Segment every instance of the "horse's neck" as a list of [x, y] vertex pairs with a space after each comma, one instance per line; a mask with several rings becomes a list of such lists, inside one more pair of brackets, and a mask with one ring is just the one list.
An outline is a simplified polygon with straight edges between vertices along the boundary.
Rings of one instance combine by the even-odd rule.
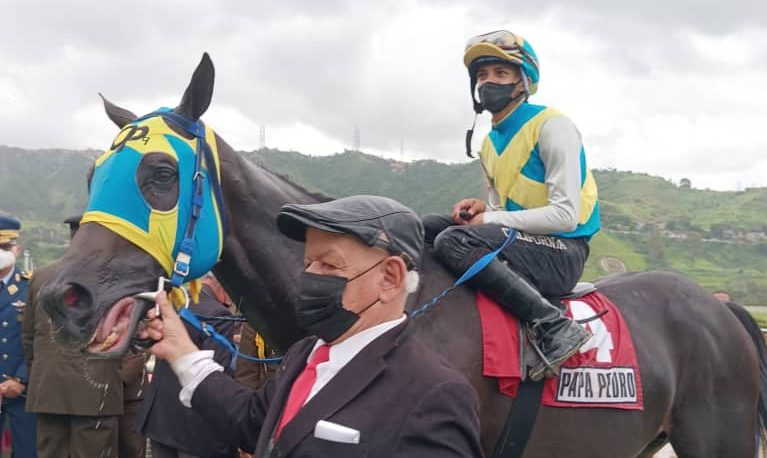
[[[268, 342], [284, 351], [304, 334], [296, 324], [293, 305], [297, 294], [298, 280], [303, 264], [303, 246], [282, 236], [277, 229], [275, 219], [282, 205], [289, 203], [305, 203], [318, 202], [319, 198], [282, 178], [252, 164], [235, 153], [230, 151], [222, 154], [222, 177], [229, 228], [225, 241], [222, 261], [216, 266], [216, 272], [235, 303], [239, 303], [250, 324], [265, 336]], [[463, 369], [474, 363], [473, 358], [462, 358], [466, 348], [477, 343], [478, 328], [466, 333], [466, 323], [478, 323], [473, 293], [465, 288], [458, 288], [417, 319], [418, 336], [429, 346], [444, 354], [456, 367]], [[430, 300], [455, 280], [435, 261], [427, 250], [421, 270], [422, 285], [418, 293], [411, 296], [407, 308], [412, 309]]]
[[222, 260], [216, 268], [216, 272], [234, 301], [240, 305], [250, 324], [265, 336], [267, 341], [279, 350], [285, 350], [304, 334], [295, 323], [293, 307], [297, 291], [297, 280], [302, 267], [303, 249], [301, 244], [287, 239], [278, 232], [275, 220], [281, 206], [287, 203], [310, 203], [318, 200], [309, 193], [281, 178], [251, 163], [232, 151], [222, 154], [222, 177], [225, 203], [229, 227], [225, 240]]

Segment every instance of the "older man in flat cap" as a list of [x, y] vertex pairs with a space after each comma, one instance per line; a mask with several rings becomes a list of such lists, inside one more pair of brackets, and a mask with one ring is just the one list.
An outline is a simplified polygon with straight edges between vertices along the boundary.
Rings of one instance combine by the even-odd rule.
[[21, 227], [20, 221], [13, 216], [0, 214], [0, 396], [2, 396], [2, 410], [0, 414], [0, 431], [4, 428], [6, 417], [9, 417], [12, 436], [13, 456], [17, 458], [36, 457], [35, 444], [36, 427], [34, 414], [25, 411], [25, 392], [28, 381], [28, 373], [23, 351], [21, 329], [27, 298], [27, 290], [28, 274], [16, 268], [16, 261], [22, 250], [17, 241]]
[[300, 293], [296, 306], [297, 321], [312, 335], [290, 347], [278, 372], [262, 391], [252, 392], [224, 375], [223, 368], [192, 344], [172, 307], [162, 298], [160, 302], [164, 322], [153, 318], [145, 335], [159, 341], [149, 351], [169, 361], [181, 383], [180, 401], [202, 413], [210, 424], [259, 457], [480, 457], [478, 399], [469, 383], [430, 350], [420, 345], [404, 309], [407, 294], [416, 288], [423, 240], [423, 226], [415, 212], [393, 200], [372, 196], [355, 196], [317, 204], [284, 206], [276, 222], [284, 235], [305, 243], [305, 269], [300, 278]]

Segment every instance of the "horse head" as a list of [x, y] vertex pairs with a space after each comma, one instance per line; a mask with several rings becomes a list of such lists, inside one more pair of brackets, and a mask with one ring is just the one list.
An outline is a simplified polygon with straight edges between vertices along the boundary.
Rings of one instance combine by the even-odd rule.
[[214, 68], [209, 56], [204, 54], [178, 107], [174, 109], [163, 108], [140, 117], [103, 99], [107, 115], [121, 129], [109, 148], [95, 162], [89, 174], [89, 202], [79, 230], [38, 298], [60, 332], [55, 333], [60, 343], [102, 357], [116, 357], [125, 352], [145, 311], [144, 302], [133, 297], [138, 293], [155, 290], [160, 277], [168, 277], [176, 286], [200, 277], [212, 268], [221, 255], [226, 228], [221, 189], [219, 149], [229, 147], [199, 120], [212, 99]]

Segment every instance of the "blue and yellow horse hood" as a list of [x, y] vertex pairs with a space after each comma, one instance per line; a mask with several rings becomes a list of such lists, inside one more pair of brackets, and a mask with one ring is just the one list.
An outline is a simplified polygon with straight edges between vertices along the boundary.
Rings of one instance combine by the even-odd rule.
[[[163, 108], [133, 121], [123, 127], [108, 150], [96, 160], [90, 186], [90, 199], [81, 223], [96, 223], [128, 240], [152, 256], [163, 267], [170, 278], [175, 272], [178, 279], [189, 281], [200, 277], [210, 270], [218, 260], [222, 251], [225, 226], [221, 193], [220, 166], [215, 133], [201, 122], [192, 120], [167, 108]], [[175, 206], [166, 212], [152, 207], [142, 194], [137, 179], [137, 173], [142, 160], [148, 153], [163, 153], [174, 159], [178, 170], [178, 199]], [[186, 131], [194, 136], [189, 140], [177, 131]], [[179, 263], [179, 252], [189, 255], [182, 257], [184, 262]]]

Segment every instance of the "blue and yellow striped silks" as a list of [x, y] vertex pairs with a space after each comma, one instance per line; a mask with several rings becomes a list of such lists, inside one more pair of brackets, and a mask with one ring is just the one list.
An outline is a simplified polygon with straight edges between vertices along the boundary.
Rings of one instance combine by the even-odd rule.
[[[548, 193], [545, 183], [545, 166], [540, 156], [538, 141], [541, 129], [546, 119], [562, 114], [554, 109], [522, 102], [519, 107], [494, 127], [484, 140], [480, 153], [480, 157], [495, 188], [508, 211], [512, 211], [544, 207], [548, 204]], [[600, 228], [599, 206], [597, 196], [597, 185], [586, 163], [585, 152], [582, 147], [580, 152], [581, 182], [579, 221], [575, 230], [567, 233], [549, 234], [565, 237], [593, 236]]]
[[[131, 242], [152, 255], [170, 276], [190, 215], [196, 155], [196, 139], [189, 140], [177, 134], [162, 116], [153, 116], [125, 125], [112, 144], [117, 146], [107, 151], [96, 160], [90, 188], [90, 199], [81, 223], [97, 223]], [[200, 277], [210, 270], [220, 257], [223, 245], [222, 218], [211, 187], [208, 164], [203, 161], [202, 173], [204, 177], [203, 204], [194, 235], [194, 244], [189, 273], [184, 280], [189, 281]], [[142, 195], [137, 182], [137, 170], [142, 159], [146, 153], [165, 153], [178, 162], [179, 199], [175, 207], [169, 211], [161, 211], [152, 208]], [[206, 127], [205, 137], [214, 157], [216, 171], [220, 171], [219, 157], [215, 134], [212, 129]], [[138, 128], [147, 128], [143, 136], [134, 135]]]

